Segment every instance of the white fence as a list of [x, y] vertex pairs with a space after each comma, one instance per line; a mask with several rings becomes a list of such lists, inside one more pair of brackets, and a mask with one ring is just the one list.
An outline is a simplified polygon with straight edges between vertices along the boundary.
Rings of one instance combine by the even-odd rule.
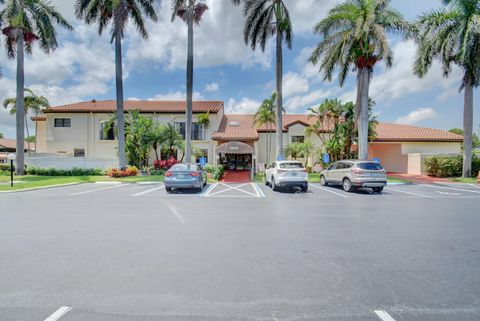
[[51, 157], [47, 156], [41, 157], [27, 157], [25, 162], [27, 166], [31, 166], [43, 168], [53, 168], [62, 169], [66, 170], [74, 168], [98, 168], [103, 169], [114, 168], [118, 167], [118, 160], [114, 159], [93, 158], [69, 157]]

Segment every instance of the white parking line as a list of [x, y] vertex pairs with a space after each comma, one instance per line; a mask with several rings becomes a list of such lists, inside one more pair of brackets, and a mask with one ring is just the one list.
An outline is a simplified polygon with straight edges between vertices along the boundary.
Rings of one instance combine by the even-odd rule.
[[171, 205], [167, 203], [166, 204], [167, 206], [170, 210], [176, 217], [182, 225], [185, 225], [186, 223], [182, 216], [181, 216], [176, 208]]
[[478, 186], [474, 184], [468, 184], [468, 185], [476, 188], [480, 188], [480, 186]]
[[339, 196], [346, 198], [349, 196], [344, 195], [339, 193], [323, 187], [315, 185], [316, 184], [310, 184], [310, 186], [312, 186], [318, 189], [320, 189], [336, 195]]
[[476, 191], [464, 189], [455, 188], [447, 187], [432, 185], [419, 185], [421, 186], [435, 188], [445, 189], [458, 191], [467, 192], [473, 193], [480, 194], [480, 191]]
[[[234, 190], [239, 191], [252, 196], [255, 197], [260, 197], [257, 192], [255, 194], [245, 190], [241, 189], [241, 187], [243, 187], [251, 184], [252, 183], [247, 183], [236, 186], [229, 185], [221, 183], [216, 183], [225, 187], [227, 187], [226, 188], [220, 191], [218, 191], [214, 193], [209, 193], [204, 197], [211, 197], [224, 193], [228, 191]], [[229, 196], [232, 197], [240, 197], [235, 195], [236, 196]]]
[[265, 198], [266, 196], [259, 186], [256, 184], [252, 183], [252, 185], [259, 195], [259, 197]]
[[142, 192], [137, 193], [132, 195], [132, 197], [136, 197], [148, 194], [154, 192], [163, 188], [164, 187], [162, 183], [160, 186], [150, 189], [147, 190]]
[[80, 192], [71, 194], [68, 196], [76, 196], [90, 193], [94, 193], [95, 192], [108, 190], [112, 189], [119, 188], [127, 186], [127, 184], [119, 184], [121, 185], [117, 185], [101, 188], [85, 191]]
[[396, 189], [388, 188], [388, 190], [402, 193], [418, 196], [426, 198], [437, 198], [433, 196], [429, 196], [413, 192], [405, 191]]
[[215, 189], [218, 184], [219, 183], [214, 183], [216, 184], [211, 185], [205, 192], [201, 194], [201, 196], [206, 197], [208, 197], [211, 191]]
[[58, 320], [73, 308], [65, 306], [60, 308], [47, 318], [45, 321], [56, 321]]
[[395, 321], [395, 319], [389, 315], [386, 311], [380, 310], [375, 310], [374, 312], [381, 320], [386, 321]]

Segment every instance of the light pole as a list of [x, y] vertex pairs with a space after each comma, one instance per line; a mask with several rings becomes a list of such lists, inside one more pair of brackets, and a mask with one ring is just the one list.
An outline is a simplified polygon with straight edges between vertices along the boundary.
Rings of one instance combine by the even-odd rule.
[[14, 160], [16, 160], [16, 155], [12, 153], [11, 153], [7, 155], [7, 159], [10, 160], [11, 179], [11, 187], [13, 187], [13, 183], [14, 169]]

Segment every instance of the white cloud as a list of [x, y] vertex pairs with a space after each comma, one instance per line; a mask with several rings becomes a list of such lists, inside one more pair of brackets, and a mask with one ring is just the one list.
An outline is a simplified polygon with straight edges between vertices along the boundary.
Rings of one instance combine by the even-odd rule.
[[298, 110], [307, 107], [311, 107], [319, 103], [325, 99], [329, 97], [335, 93], [335, 91], [331, 89], [321, 89], [312, 91], [305, 95], [298, 95], [291, 98], [286, 101], [285, 106], [287, 112], [298, 112]]
[[307, 92], [310, 88], [308, 79], [296, 73], [290, 72], [283, 77], [283, 97], [287, 98], [297, 94], [301, 94]]
[[261, 105], [261, 102], [245, 97], [240, 100], [241, 101], [237, 101], [231, 97], [228, 101], [226, 105], [226, 113], [237, 114], [247, 113], [248, 114], [255, 113], [260, 105]]
[[[158, 94], [153, 97], [152, 97], [147, 100], [166, 100], [181, 101], [185, 101], [186, 99], [186, 93], [178, 91], [176, 92], [170, 92], [166, 94]], [[198, 92], [194, 92], [193, 95], [193, 99], [196, 100], [202, 100], [205, 98]]]
[[413, 74], [413, 63], [415, 59], [416, 47], [412, 41], [402, 41], [393, 46], [394, 56], [394, 64], [391, 69], [380, 72], [375, 72], [373, 76], [370, 89], [372, 97], [378, 102], [383, 102], [388, 103], [405, 96], [420, 92], [425, 92], [440, 87], [444, 92], [438, 99], [444, 100], [459, 92], [451, 89], [458, 88], [462, 77], [460, 69], [454, 68], [449, 78], [444, 78], [439, 63], [434, 63], [428, 74], [422, 80]]
[[396, 123], [409, 125], [413, 125], [418, 123], [424, 120], [432, 119], [438, 117], [439, 115], [436, 111], [431, 108], [420, 108], [405, 116], [399, 117], [396, 121]]
[[211, 83], [206, 85], [205, 90], [209, 92], [215, 92], [219, 91], [220, 87], [219, 83], [215, 82], [213, 82]]
[[[244, 20], [241, 7], [234, 7], [230, 1], [220, 0], [205, 0], [210, 9], [205, 13], [199, 27], [195, 25], [194, 34], [194, 45], [195, 67], [207, 67], [231, 64], [237, 64], [247, 67], [259, 65], [264, 68], [270, 67], [271, 59], [270, 46], [264, 54], [258, 50], [254, 52], [243, 42], [243, 30]], [[127, 36], [129, 40], [129, 44], [126, 56], [128, 60], [136, 65], [143, 64], [144, 66], [153, 64], [170, 69], [184, 69], [186, 65], [187, 27], [184, 22], [178, 19], [171, 23], [171, 3], [167, 1], [162, 1], [158, 10], [159, 19], [158, 23], [148, 22], [147, 26], [150, 32], [149, 40], [144, 40], [139, 37], [134, 27], [130, 26]]]

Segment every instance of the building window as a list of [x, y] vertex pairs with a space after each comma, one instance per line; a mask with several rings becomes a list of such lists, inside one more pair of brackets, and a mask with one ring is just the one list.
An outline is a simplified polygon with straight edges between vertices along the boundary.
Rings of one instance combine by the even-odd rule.
[[292, 136], [292, 143], [304, 143], [305, 139], [305, 137], [303, 136]]
[[85, 149], [81, 148], [80, 150], [80, 148], [76, 149], [78, 148], [74, 149], [74, 157], [85, 157]]
[[115, 140], [116, 138], [115, 129], [116, 125], [111, 126], [108, 129], [109, 123], [106, 121], [100, 123], [100, 127], [99, 138], [101, 140]]
[[55, 118], [54, 121], [54, 127], [71, 127], [71, 119], [69, 118]]
[[[192, 124], [192, 128], [191, 139], [194, 140], [205, 140], [205, 130], [203, 124], [193, 123]], [[186, 129], [185, 122], [175, 122], [174, 124], [175, 128], [180, 134], [183, 138], [184, 139], [185, 139], [185, 135]]]

